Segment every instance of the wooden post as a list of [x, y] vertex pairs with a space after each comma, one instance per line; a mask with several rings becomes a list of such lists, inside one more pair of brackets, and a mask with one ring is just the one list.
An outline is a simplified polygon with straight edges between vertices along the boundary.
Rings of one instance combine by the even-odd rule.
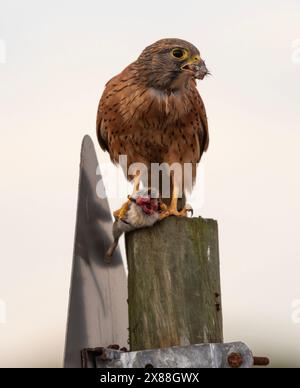
[[151, 228], [135, 231], [126, 235], [126, 246], [128, 265], [129, 341], [131, 351], [149, 349], [205, 343], [219, 343], [223, 341], [218, 239], [218, 229], [216, 221], [199, 218], [180, 218], [170, 217]]

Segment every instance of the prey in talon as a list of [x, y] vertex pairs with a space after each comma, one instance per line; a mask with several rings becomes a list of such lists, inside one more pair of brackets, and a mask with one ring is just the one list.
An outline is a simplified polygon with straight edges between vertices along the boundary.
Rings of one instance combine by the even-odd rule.
[[138, 191], [131, 196], [128, 197], [128, 200], [118, 211], [114, 212], [115, 221], [113, 225], [113, 242], [106, 254], [106, 261], [110, 262], [113, 254], [118, 245], [119, 239], [123, 233], [129, 232], [134, 230], [153, 226], [156, 222], [160, 220], [160, 215], [164, 206], [159, 198], [157, 198], [157, 192], [150, 189], [143, 189]]

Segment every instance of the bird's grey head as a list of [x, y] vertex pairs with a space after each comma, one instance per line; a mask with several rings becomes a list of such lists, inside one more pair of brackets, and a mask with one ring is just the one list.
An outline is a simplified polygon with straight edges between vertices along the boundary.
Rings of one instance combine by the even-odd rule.
[[192, 78], [197, 79], [202, 79], [209, 73], [199, 51], [195, 46], [188, 42], [180, 39], [162, 39], [144, 49], [144, 50], [138, 59], [135, 63], [139, 72], [139, 75], [143, 81], [147, 86], [162, 90], [169, 89], [176, 89], [186, 84], [188, 80]]

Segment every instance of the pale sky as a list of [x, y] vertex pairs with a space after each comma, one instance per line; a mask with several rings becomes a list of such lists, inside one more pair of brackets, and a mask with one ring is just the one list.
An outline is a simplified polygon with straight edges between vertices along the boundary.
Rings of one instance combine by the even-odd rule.
[[[1, 213], [0, 222], [1, 249], [0, 292], [0, 366], [61, 366], [63, 351], [76, 210], [79, 154], [82, 137], [87, 133], [95, 139], [95, 118], [98, 101], [106, 81], [136, 59], [145, 46], [163, 37], [176, 37], [188, 40], [199, 48], [213, 76], [199, 83], [199, 89], [207, 108], [211, 138], [210, 148], [205, 158], [204, 203], [196, 214], [219, 220], [219, 228], [225, 341], [242, 340], [257, 354], [269, 356], [275, 366], [300, 366], [300, 280], [300, 248], [299, 244], [300, 214], [299, 150], [300, 140], [300, 4], [299, 0], [229, 1], [171, 0], [145, 2], [134, 0], [121, 1], [21, 0], [0, 0], [0, 123], [1, 137], [0, 170]], [[100, 160], [104, 162], [107, 158], [97, 147]], [[112, 210], [119, 205], [119, 201], [111, 201]], [[192, 204], [197, 208], [197, 200]]]

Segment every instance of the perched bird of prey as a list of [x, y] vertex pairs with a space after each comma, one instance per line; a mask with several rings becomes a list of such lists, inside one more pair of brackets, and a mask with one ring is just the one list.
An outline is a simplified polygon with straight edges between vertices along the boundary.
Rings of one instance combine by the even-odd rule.
[[129, 197], [129, 201], [122, 206], [122, 212], [115, 212], [115, 221], [113, 225], [113, 236], [114, 240], [106, 255], [106, 261], [109, 262], [118, 244], [119, 239], [123, 233], [132, 231], [134, 230], [153, 226], [160, 218], [161, 204], [156, 193], [150, 189], [143, 189], [133, 194], [135, 195]]
[[[163, 39], [145, 48], [137, 60], [108, 82], [99, 104], [97, 118], [97, 136], [102, 149], [109, 152], [112, 162], [118, 163], [119, 155], [127, 155], [129, 166], [134, 163], [144, 163], [149, 170], [152, 163], [181, 164], [190, 163], [193, 168], [193, 182], [196, 176], [196, 169], [203, 153], [208, 147], [209, 139], [207, 118], [205, 108], [196, 86], [196, 79], [203, 79], [208, 73], [205, 63], [201, 57], [198, 49], [189, 42], [178, 39]], [[173, 215], [178, 216], [186, 215], [186, 208], [179, 211], [177, 201], [183, 182], [183, 178], [177, 178], [174, 173], [171, 177], [172, 183], [171, 201], [165, 212], [165, 216]], [[134, 179], [135, 185], [134, 193], [139, 189], [140, 172], [136, 171], [133, 175], [129, 175], [128, 179]]]

